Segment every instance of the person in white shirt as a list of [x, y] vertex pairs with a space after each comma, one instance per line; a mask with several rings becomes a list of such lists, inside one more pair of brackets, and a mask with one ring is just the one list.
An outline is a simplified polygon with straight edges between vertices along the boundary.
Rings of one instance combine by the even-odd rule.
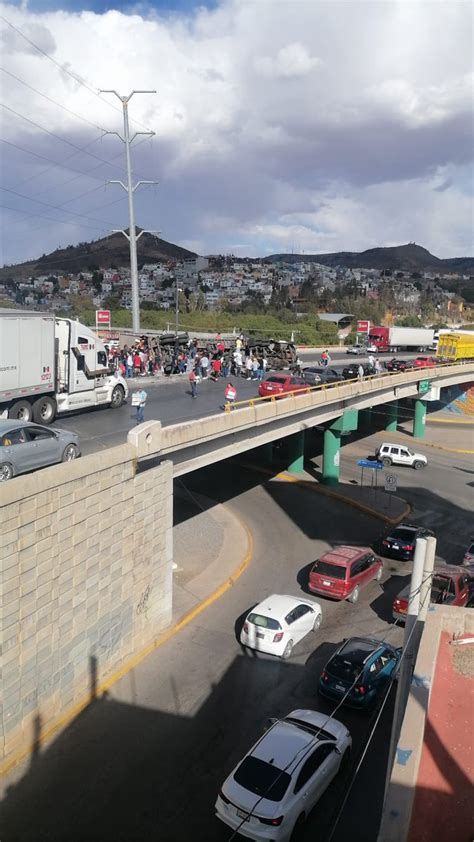
[[202, 374], [202, 378], [205, 379], [208, 377], [209, 361], [209, 360], [208, 356], [204, 353], [202, 357], [201, 356], [200, 365]]

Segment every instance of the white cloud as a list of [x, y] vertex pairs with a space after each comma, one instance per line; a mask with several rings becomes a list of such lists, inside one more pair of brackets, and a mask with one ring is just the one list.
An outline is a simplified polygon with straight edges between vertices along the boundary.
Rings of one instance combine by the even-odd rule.
[[126, 201], [117, 188], [89, 193], [108, 179], [123, 177], [123, 149], [117, 138], [101, 136], [90, 124], [112, 131], [122, 131], [120, 104], [113, 96], [94, 96], [90, 89], [113, 88], [125, 94], [134, 89], [157, 89], [157, 95], [136, 95], [129, 104], [133, 130], [154, 129], [157, 138], [136, 145], [133, 154], [135, 178], [158, 178], [159, 187], [135, 193], [137, 225], [161, 231], [165, 240], [200, 243], [203, 251], [218, 252], [230, 243], [248, 244], [249, 253], [264, 253], [268, 245], [298, 242], [309, 251], [353, 250], [387, 242], [416, 240], [442, 256], [471, 252], [472, 55], [469, 3], [441, 2], [429, 4], [400, 2], [300, 2], [248, 3], [241, 0], [224, 0], [214, 9], [196, 9], [193, 15], [161, 16], [146, 4], [135, 6], [129, 16], [113, 10], [104, 14], [59, 12], [39, 14], [4, 4], [1, 13], [56, 61], [62, 70], [3, 23], [0, 33], [7, 54], [3, 65], [9, 72], [89, 122], [83, 122], [14, 79], [1, 74], [4, 104], [58, 137], [50, 135], [8, 111], [2, 113], [4, 140], [72, 169], [53, 168], [44, 160], [2, 143], [4, 187], [80, 213], [93, 221], [54, 210], [7, 194], [2, 204], [58, 219], [58, 224], [4, 210], [5, 260], [9, 262], [51, 250], [59, 243], [90, 239], [127, 224]]

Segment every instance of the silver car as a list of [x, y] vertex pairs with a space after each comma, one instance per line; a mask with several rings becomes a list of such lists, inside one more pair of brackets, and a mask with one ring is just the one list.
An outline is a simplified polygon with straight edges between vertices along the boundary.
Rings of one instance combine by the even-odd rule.
[[72, 461], [81, 455], [78, 436], [74, 433], [19, 420], [8, 419], [4, 420], [0, 419], [0, 482], [8, 480], [17, 475], [60, 462]]

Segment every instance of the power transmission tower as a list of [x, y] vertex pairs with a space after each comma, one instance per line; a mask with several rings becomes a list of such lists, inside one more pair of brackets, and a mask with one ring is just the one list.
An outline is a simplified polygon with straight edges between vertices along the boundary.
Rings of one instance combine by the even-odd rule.
[[157, 184], [157, 181], [141, 180], [132, 185], [132, 176], [130, 147], [136, 137], [140, 135], [154, 136], [155, 132], [151, 131], [141, 132], [135, 132], [130, 139], [128, 104], [133, 95], [137, 93], [156, 93], [156, 90], [134, 90], [127, 96], [121, 96], [116, 90], [104, 89], [99, 93], [113, 93], [121, 101], [123, 109], [124, 131], [123, 136], [116, 132], [107, 132], [107, 134], [114, 134], [125, 144], [127, 172], [127, 186], [121, 180], [111, 180], [106, 183], [118, 183], [128, 194], [129, 220], [129, 233], [122, 229], [112, 229], [116, 232], [120, 232], [129, 240], [130, 248], [130, 261], [132, 304], [132, 318], [133, 330], [138, 333], [140, 329], [140, 317], [137, 256], [137, 241], [143, 233], [159, 233], [142, 230], [137, 237], [135, 228], [134, 207], [133, 197], [136, 189], [143, 184]]

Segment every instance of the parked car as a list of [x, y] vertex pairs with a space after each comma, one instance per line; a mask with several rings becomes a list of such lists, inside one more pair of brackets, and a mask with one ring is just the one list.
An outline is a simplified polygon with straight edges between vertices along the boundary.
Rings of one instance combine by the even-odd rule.
[[[465, 606], [468, 600], [473, 577], [463, 566], [445, 565], [436, 565], [434, 571], [432, 582], [430, 604], [443, 604], [453, 606]], [[404, 620], [407, 614], [410, 585], [407, 585], [398, 595], [393, 602], [392, 611], [395, 620]]]
[[352, 742], [350, 734], [345, 725], [325, 714], [310, 710], [294, 710], [282, 719], [277, 719], [245, 756], [224, 782], [215, 804], [216, 815], [224, 823], [249, 839], [288, 842], [295, 830], [300, 829], [312, 809], [349, 758]]
[[320, 383], [327, 383], [340, 382], [342, 379], [342, 374], [335, 369], [331, 368], [315, 367], [305, 367], [302, 373], [303, 379], [310, 385], [316, 385]]
[[[349, 379], [358, 379], [358, 371], [360, 363], [353, 363], [348, 366], [343, 368], [342, 373], [342, 378], [346, 380]], [[364, 377], [372, 375], [376, 373], [374, 367], [367, 364], [361, 364], [364, 372]]]
[[293, 646], [305, 637], [308, 633], [318, 630], [321, 624], [322, 614], [321, 606], [317, 602], [292, 596], [273, 594], [257, 605], [246, 617], [240, 636], [240, 642], [244, 645], [255, 650], [279, 656], [286, 659], [290, 657]]
[[328, 661], [322, 672], [319, 680], [318, 689], [321, 695], [339, 701], [344, 698], [344, 704], [361, 708], [368, 708], [374, 705], [383, 693], [399, 662], [402, 650], [377, 639], [353, 637], [344, 641]]
[[423, 356], [419, 356], [414, 359], [413, 364], [415, 368], [419, 368], [434, 367], [440, 363], [433, 357]]
[[474, 540], [471, 540], [467, 548], [463, 558], [463, 566], [474, 566]]
[[310, 386], [303, 378], [294, 375], [281, 373], [268, 376], [265, 380], [260, 383], [258, 392], [261, 397], [283, 397], [288, 393], [308, 390]]
[[346, 354], [359, 355], [363, 355], [367, 354], [367, 345], [355, 344], [346, 348]]
[[410, 466], [417, 470], [425, 467], [428, 463], [427, 457], [422, 454], [413, 451], [409, 448], [403, 445], [387, 442], [383, 442], [376, 451], [376, 459], [382, 462], [385, 467], [389, 467], [392, 465]]
[[435, 535], [432, 531], [424, 527], [402, 523], [389, 531], [377, 544], [377, 552], [385, 556], [402, 560], [412, 560], [414, 555], [417, 538], [424, 538]]
[[32, 423], [11, 419], [0, 420], [0, 481], [6, 481], [17, 475], [57, 463], [70, 461], [81, 456], [78, 436], [74, 433]]
[[360, 594], [360, 590], [373, 580], [380, 581], [383, 571], [383, 562], [375, 556], [372, 550], [367, 547], [340, 546], [320, 556], [322, 557], [315, 561], [309, 574], [308, 588], [312, 592], [339, 600], [347, 599], [353, 603], [357, 602]]
[[396, 372], [400, 371], [402, 372], [413, 368], [413, 361], [409, 360], [398, 359], [394, 357], [393, 359], [385, 362], [384, 365], [385, 369], [389, 371]]

